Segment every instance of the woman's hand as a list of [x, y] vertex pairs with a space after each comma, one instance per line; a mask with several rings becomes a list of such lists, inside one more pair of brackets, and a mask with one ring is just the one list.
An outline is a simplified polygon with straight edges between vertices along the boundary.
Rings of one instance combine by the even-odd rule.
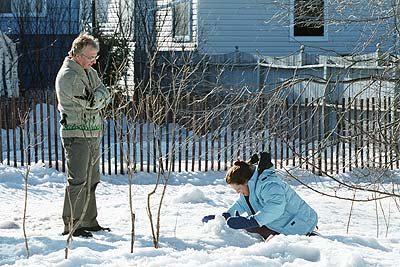
[[204, 217], [203, 216], [202, 222], [204, 223], [208, 223], [208, 221], [215, 219], [215, 215], [208, 215]]
[[245, 229], [259, 227], [258, 223], [257, 222], [254, 218], [253, 216], [246, 217], [240, 216], [234, 216], [229, 218], [228, 217], [227, 223], [230, 228], [237, 229]]
[[[215, 215], [208, 215], [204, 217], [203, 216], [202, 222], [204, 223], [208, 223], [208, 221], [215, 219]], [[226, 220], [231, 217], [230, 213], [229, 212], [226, 212], [222, 213], [222, 215], [225, 219]]]

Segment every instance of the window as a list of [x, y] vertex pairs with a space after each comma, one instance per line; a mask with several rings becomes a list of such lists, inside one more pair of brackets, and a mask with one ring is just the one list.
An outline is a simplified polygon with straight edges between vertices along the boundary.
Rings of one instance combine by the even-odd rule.
[[172, 24], [173, 37], [175, 41], [179, 41], [181, 42], [186, 41], [190, 41], [191, 37], [191, 23], [192, 17], [190, 0], [187, 1], [182, 1], [174, 4], [173, 7], [173, 26]]
[[293, 32], [293, 37], [325, 37], [324, 8], [324, 0], [294, 0], [294, 9]]
[[46, 9], [45, 6], [45, 1], [47, 0], [15, 0], [13, 1], [18, 2], [20, 3], [16, 3], [15, 9], [18, 10], [19, 15], [22, 16], [45, 16]]
[[46, 0], [0, 0], [0, 14], [10, 14], [14, 13], [18, 15], [19, 16], [45, 16], [46, 10]]
[[12, 13], [11, 6], [11, 0], [1, 0], [0, 3], [0, 14], [8, 13]]

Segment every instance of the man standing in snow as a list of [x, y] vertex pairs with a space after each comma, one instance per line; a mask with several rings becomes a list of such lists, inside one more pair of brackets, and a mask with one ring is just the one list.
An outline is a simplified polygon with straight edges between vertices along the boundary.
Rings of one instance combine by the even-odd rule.
[[102, 112], [109, 102], [110, 94], [99, 78], [97, 72], [92, 67], [96, 62], [99, 49], [99, 43], [94, 37], [83, 32], [73, 41], [72, 46], [57, 75], [55, 84], [59, 110], [61, 118], [60, 123], [60, 134], [66, 157], [68, 174], [62, 218], [64, 222], [64, 234], [69, 234], [73, 229], [73, 236], [92, 237], [91, 231], [110, 230], [100, 226], [97, 221], [97, 210], [95, 193], [96, 187], [100, 180], [99, 163], [99, 142], [102, 136], [103, 125]]

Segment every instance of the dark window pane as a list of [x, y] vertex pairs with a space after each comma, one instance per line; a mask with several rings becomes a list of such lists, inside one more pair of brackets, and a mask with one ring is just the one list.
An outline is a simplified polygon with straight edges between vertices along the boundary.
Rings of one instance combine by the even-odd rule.
[[40, 13], [43, 11], [43, 1], [41, 0], [36, 0], [35, 12]]
[[294, 36], [324, 36], [324, 0], [295, 0], [294, 13]]
[[189, 8], [190, 6], [188, 2], [184, 2], [184, 3], [175, 4], [174, 6], [173, 23], [174, 29], [173, 27], [174, 33], [174, 37], [182, 37], [189, 36], [189, 27], [190, 23], [189, 12]]
[[11, 0], [0, 0], [0, 13], [11, 13]]

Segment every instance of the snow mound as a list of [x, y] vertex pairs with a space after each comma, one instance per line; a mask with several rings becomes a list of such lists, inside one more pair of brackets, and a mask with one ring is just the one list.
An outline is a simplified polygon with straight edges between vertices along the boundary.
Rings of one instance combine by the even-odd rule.
[[212, 201], [204, 195], [203, 191], [202, 191], [191, 184], [186, 184], [188, 185], [183, 186], [178, 193], [174, 200], [175, 203], [202, 203]]
[[364, 260], [361, 255], [355, 254], [349, 254], [345, 256], [346, 260], [347, 261], [343, 261], [340, 266], [341, 267], [363, 267], [368, 266], [366, 262]]
[[6, 221], [4, 222], [0, 222], [0, 229], [18, 229], [20, 228], [19, 225], [12, 221]]
[[247, 247], [259, 242], [263, 240], [256, 234], [251, 234], [243, 230], [235, 230], [228, 227], [224, 217], [220, 215], [216, 215], [215, 219], [211, 220], [207, 223], [205, 223], [202, 232], [204, 239], [216, 245], [220, 242], [226, 245], [228, 244], [237, 247]]
[[316, 262], [320, 261], [321, 257], [321, 252], [319, 248], [314, 247], [310, 244], [311, 240], [309, 237], [301, 236], [292, 236], [278, 235], [273, 237], [270, 241], [263, 243], [259, 243], [250, 251], [253, 255], [264, 256], [274, 259], [279, 259], [280, 263], [289, 262], [293, 262], [296, 260], [301, 259], [310, 262]]

